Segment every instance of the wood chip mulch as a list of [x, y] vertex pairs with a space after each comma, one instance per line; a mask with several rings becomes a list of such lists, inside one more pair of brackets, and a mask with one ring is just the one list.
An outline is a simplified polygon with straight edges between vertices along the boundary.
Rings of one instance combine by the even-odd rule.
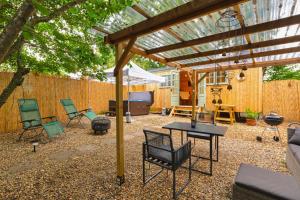
[[[133, 117], [134, 121], [130, 124], [124, 123], [125, 129], [125, 147], [126, 181], [124, 185], [120, 187], [116, 185], [116, 161], [115, 118], [112, 117], [112, 128], [106, 135], [94, 135], [87, 120], [85, 123], [85, 130], [73, 124], [71, 128], [67, 128], [64, 135], [51, 141], [38, 145], [36, 153], [32, 152], [32, 145], [28, 140], [16, 142], [17, 133], [0, 134], [0, 199], [162, 199], [170, 199], [171, 195], [172, 177], [165, 172], [143, 187], [142, 182], [142, 142], [144, 141], [143, 128], [148, 127], [158, 129], [164, 125], [173, 121], [189, 121], [189, 119], [173, 117], [164, 117], [152, 114], [153, 115]], [[180, 199], [231, 199], [231, 189], [233, 181], [240, 163], [247, 163], [285, 173], [289, 173], [285, 164], [286, 144], [286, 124], [281, 125], [280, 129], [282, 141], [278, 143], [272, 140], [273, 132], [266, 133], [262, 143], [256, 141], [256, 136], [261, 134], [264, 129], [264, 123], [252, 127], [237, 123], [233, 125], [219, 124], [229, 128], [225, 137], [220, 139], [220, 157], [219, 162], [213, 164], [213, 176], [209, 176], [192, 172], [192, 181], [180, 197]], [[208, 155], [208, 143], [197, 141], [196, 146], [193, 150], [204, 155]], [[178, 172], [178, 184], [183, 183], [187, 175], [187, 171], [181, 168]], [[202, 161], [196, 166], [206, 170], [208, 166], [207, 161]], [[176, 141], [180, 142], [180, 134], [173, 134]]]

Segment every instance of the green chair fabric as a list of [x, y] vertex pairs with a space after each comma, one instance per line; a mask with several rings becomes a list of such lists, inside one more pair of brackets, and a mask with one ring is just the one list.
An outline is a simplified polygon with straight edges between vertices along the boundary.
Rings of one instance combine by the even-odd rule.
[[90, 120], [92, 121], [93, 119], [97, 117], [97, 116], [92, 110], [88, 110], [84, 115], [85, 116]]
[[64, 130], [62, 126], [59, 121], [53, 121], [43, 124], [43, 127], [44, 129], [47, 133], [49, 138], [52, 138], [64, 132]]
[[33, 130], [37, 133], [36, 129], [41, 127], [42, 128], [42, 132], [40, 134], [45, 130], [49, 138], [51, 138], [60, 134], [64, 132], [64, 130], [62, 126], [59, 121], [55, 120], [54, 122], [52, 119], [56, 117], [52, 116], [53, 117], [47, 117], [44, 119], [48, 118], [51, 119], [52, 121], [45, 123], [42, 122], [42, 120], [39, 109], [38, 104], [36, 99], [18, 99], [19, 110], [21, 118], [21, 123], [22, 121], [24, 131], [21, 134], [19, 138], [20, 139], [26, 131], [31, 130]]
[[61, 99], [60, 101], [64, 108], [69, 118], [72, 119], [75, 117], [76, 117], [80, 114], [79, 113], [76, 108], [72, 100], [70, 99]]
[[21, 117], [22, 125], [23, 123], [23, 128], [26, 129], [33, 127], [41, 126], [42, 124], [41, 118], [39, 110], [36, 99], [18, 99], [19, 108]]
[[67, 115], [69, 119], [69, 122], [67, 123], [67, 127], [71, 121], [75, 119], [78, 119], [78, 123], [82, 125], [80, 126], [83, 126], [80, 121], [83, 116], [84, 116], [90, 120], [91, 121], [97, 116], [91, 109], [87, 109], [82, 111], [78, 111], [73, 102], [70, 98], [68, 99], [61, 99], [60, 101], [65, 110]]

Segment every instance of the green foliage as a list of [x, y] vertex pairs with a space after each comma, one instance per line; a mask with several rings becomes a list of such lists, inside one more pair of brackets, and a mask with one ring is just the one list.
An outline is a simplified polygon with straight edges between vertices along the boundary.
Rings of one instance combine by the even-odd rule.
[[[25, 38], [25, 43], [21, 55], [24, 65], [34, 72], [64, 75], [71, 73], [79, 72], [85, 75], [93, 74], [101, 80], [104, 78], [103, 66], [112, 67], [114, 64], [114, 51], [112, 47], [104, 44], [103, 39], [98, 35], [91, 33], [92, 27], [102, 22], [112, 14], [117, 12], [132, 4], [134, 0], [89, 0], [84, 3], [71, 8], [58, 17], [56, 17], [48, 22], [39, 23], [33, 27], [29, 25], [25, 26], [21, 35]], [[14, 16], [22, 2], [21, 0], [2, 0], [0, 4], [0, 33]], [[36, 16], [41, 17], [48, 16], [56, 10], [72, 0], [46, 0], [42, 1], [36, 0], [32, 0], [36, 10]], [[16, 64], [16, 55], [14, 54], [5, 63], [0, 66], [0, 71], [6, 70], [11, 71], [15, 71], [17, 67]]]
[[134, 64], [135, 63], [146, 70], [157, 68], [165, 67], [160, 63], [156, 62], [154, 62], [151, 60], [147, 58], [139, 56], [134, 56], [132, 60], [133, 60]]
[[249, 108], [246, 108], [246, 112], [245, 110], [246, 114], [246, 118], [249, 119], [257, 119], [259, 115], [259, 113], [253, 111]]
[[300, 80], [300, 68], [296, 66], [274, 66], [267, 68], [267, 69], [265, 73], [266, 80], [270, 81], [275, 80], [288, 80], [293, 79]]

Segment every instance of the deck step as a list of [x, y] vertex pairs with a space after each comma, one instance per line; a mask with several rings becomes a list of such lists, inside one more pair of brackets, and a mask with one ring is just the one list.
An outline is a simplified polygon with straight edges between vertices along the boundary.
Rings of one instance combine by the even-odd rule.
[[[182, 116], [191, 117], [192, 115], [192, 106], [174, 106], [172, 109], [172, 110], [169, 116]], [[200, 112], [201, 111], [201, 107], [197, 106], [196, 107], [196, 112]]]

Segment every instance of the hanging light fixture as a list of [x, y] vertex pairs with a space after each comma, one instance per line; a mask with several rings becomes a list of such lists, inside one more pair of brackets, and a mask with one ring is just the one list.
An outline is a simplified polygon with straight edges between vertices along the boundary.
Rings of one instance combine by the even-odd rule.
[[[244, 19], [243, 15], [242, 15], [238, 12], [232, 9], [228, 8], [222, 13], [221, 14], [219, 20], [218, 18], [215, 24], [216, 28], [219, 32], [224, 32], [237, 29], [243, 29], [244, 27], [240, 25], [239, 19]], [[230, 40], [228, 41], [222, 40], [217, 45], [219, 49], [224, 49], [233, 45], [230, 44]], [[233, 37], [235, 41], [235, 45], [238, 44], [238, 35], [234, 36]], [[224, 51], [223, 53], [222, 51], [222, 56], [224, 57], [228, 55], [230, 56], [231, 55], [227, 53], [229, 52]], [[239, 57], [241, 53], [241, 51], [237, 51], [236, 54], [237, 57]], [[239, 62], [239, 58], [233, 61], [235, 62], [233, 63], [238, 64]], [[244, 43], [244, 39], [242, 39], [242, 44]]]
[[234, 78], [234, 71], [227, 71], [225, 75], [228, 81], [227, 90], [230, 90], [228, 91], [232, 90], [231, 80]]
[[[215, 83], [214, 81], [214, 85], [211, 89], [211, 92], [213, 96], [213, 98], [212, 103], [214, 104], [219, 103], [217, 104], [222, 104], [221, 95], [222, 88], [220, 87], [219, 86], [218, 79], [216, 79]], [[214, 74], [217, 74], [217, 63], [215, 62], [215, 65]], [[216, 100], [216, 96], [218, 96], [218, 101]], [[215, 56], [215, 60], [216, 60], [216, 54]]]
[[244, 78], [245, 76], [244, 72], [243, 71], [242, 69], [239, 75], [240, 78]]

